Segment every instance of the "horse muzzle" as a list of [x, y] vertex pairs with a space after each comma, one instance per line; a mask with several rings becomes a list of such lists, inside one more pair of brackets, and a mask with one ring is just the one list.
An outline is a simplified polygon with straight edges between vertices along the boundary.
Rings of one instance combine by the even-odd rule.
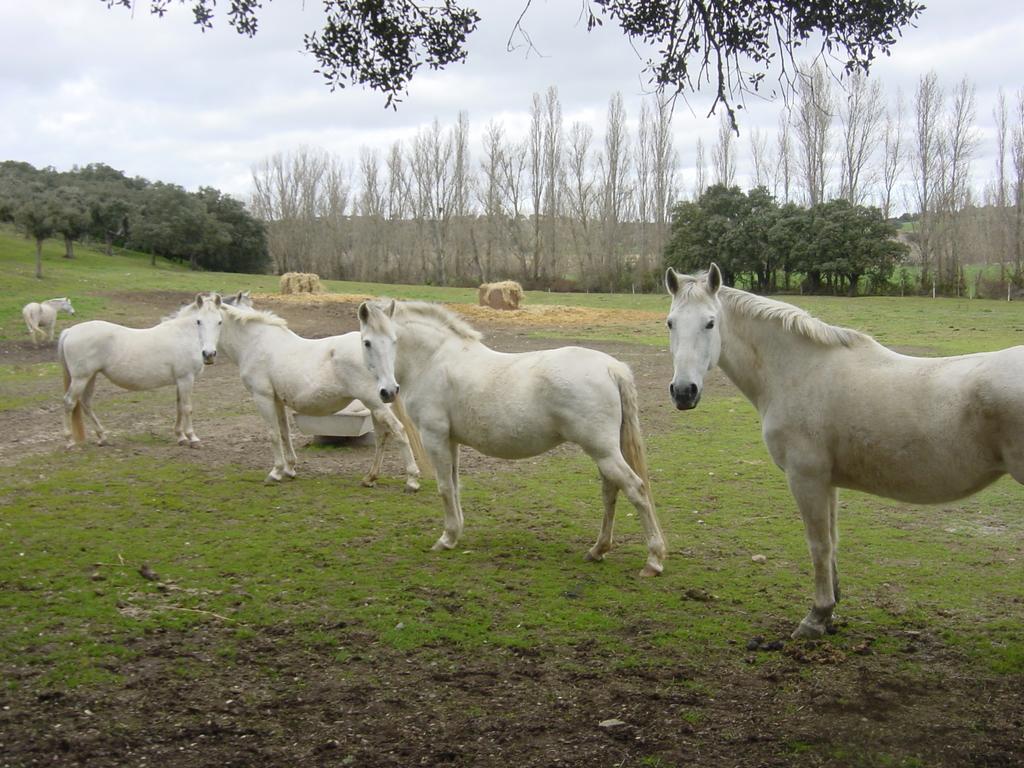
[[694, 382], [677, 388], [674, 382], [669, 385], [670, 394], [675, 405], [680, 410], [689, 410], [695, 408], [698, 404], [701, 398], [702, 391]]
[[211, 365], [215, 363], [216, 351], [209, 352], [203, 351], [202, 355], [204, 365]]
[[393, 390], [386, 388], [381, 388], [378, 393], [381, 399], [385, 403], [392, 403], [398, 395], [399, 389], [397, 383]]

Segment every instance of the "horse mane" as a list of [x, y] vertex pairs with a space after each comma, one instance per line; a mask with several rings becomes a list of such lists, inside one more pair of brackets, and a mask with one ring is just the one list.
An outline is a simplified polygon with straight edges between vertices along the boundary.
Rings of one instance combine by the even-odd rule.
[[284, 328], [288, 328], [287, 321], [269, 310], [239, 307], [232, 305], [222, 303], [221, 308], [226, 314], [230, 315], [232, 319], [241, 324], [247, 324], [253, 322], [259, 322], [265, 324]]
[[737, 289], [724, 286], [719, 291], [720, 298], [739, 314], [748, 318], [777, 322], [788, 332], [799, 335], [823, 346], [837, 346], [850, 347], [869, 341], [871, 337], [857, 330], [829, 324], [811, 315], [803, 309], [790, 304]]
[[[428, 302], [416, 301], [401, 301], [396, 303], [396, 315], [401, 315], [404, 321], [425, 324], [453, 334], [457, 337], [472, 341], [480, 341], [482, 337], [481, 333], [460, 317], [441, 305]], [[388, 302], [379, 300], [372, 303], [382, 310], [386, 309]]]

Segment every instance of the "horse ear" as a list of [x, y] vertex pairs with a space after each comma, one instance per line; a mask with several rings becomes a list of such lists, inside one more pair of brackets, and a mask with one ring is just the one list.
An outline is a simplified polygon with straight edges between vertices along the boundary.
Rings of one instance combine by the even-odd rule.
[[707, 291], [712, 295], [716, 295], [722, 284], [722, 277], [721, 272], [716, 263], [712, 262], [709, 268], [707, 276]]
[[218, 308], [221, 306], [222, 302], [221, 295], [220, 297], [219, 293], [215, 293], [214, 296], [214, 306]]
[[672, 267], [669, 267], [666, 272], [665, 277], [665, 284], [666, 288], [671, 295], [675, 296], [679, 289], [678, 278], [675, 271]]
[[369, 319], [369, 308], [366, 302], [362, 302], [359, 306], [357, 312], [359, 320], [363, 323], [367, 323]]
[[196, 306], [201, 308], [203, 304], [203, 298], [204, 298], [202, 293], [198, 293], [196, 296], [195, 301]]
[[386, 311], [386, 313], [389, 318], [393, 318], [396, 307], [397, 301], [392, 299]]

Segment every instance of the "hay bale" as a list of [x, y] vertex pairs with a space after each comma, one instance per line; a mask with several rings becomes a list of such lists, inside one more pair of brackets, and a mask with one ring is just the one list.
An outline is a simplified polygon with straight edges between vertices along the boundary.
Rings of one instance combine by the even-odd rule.
[[498, 282], [482, 284], [479, 288], [478, 293], [479, 305], [502, 310], [517, 310], [524, 295], [521, 285], [515, 281], [507, 280]]
[[314, 273], [309, 273], [289, 272], [281, 275], [280, 280], [280, 293], [285, 294], [312, 293], [322, 293], [323, 289], [320, 283], [320, 279], [318, 275]]

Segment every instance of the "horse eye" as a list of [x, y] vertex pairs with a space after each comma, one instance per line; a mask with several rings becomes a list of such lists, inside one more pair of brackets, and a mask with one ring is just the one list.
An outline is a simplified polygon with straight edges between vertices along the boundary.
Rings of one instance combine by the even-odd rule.
[[371, 343], [369, 340], [365, 340], [367, 341], [364, 341], [364, 345], [367, 349], [371, 348]]
[[714, 319], [712, 319], [707, 322], [705, 328], [709, 330], [714, 328], [715, 323]]
[[670, 331], [673, 327], [673, 322], [670, 318], [668, 321], [667, 319], [667, 326]]
[[201, 326], [201, 320], [196, 319], [198, 320], [196, 322], [197, 326]]

